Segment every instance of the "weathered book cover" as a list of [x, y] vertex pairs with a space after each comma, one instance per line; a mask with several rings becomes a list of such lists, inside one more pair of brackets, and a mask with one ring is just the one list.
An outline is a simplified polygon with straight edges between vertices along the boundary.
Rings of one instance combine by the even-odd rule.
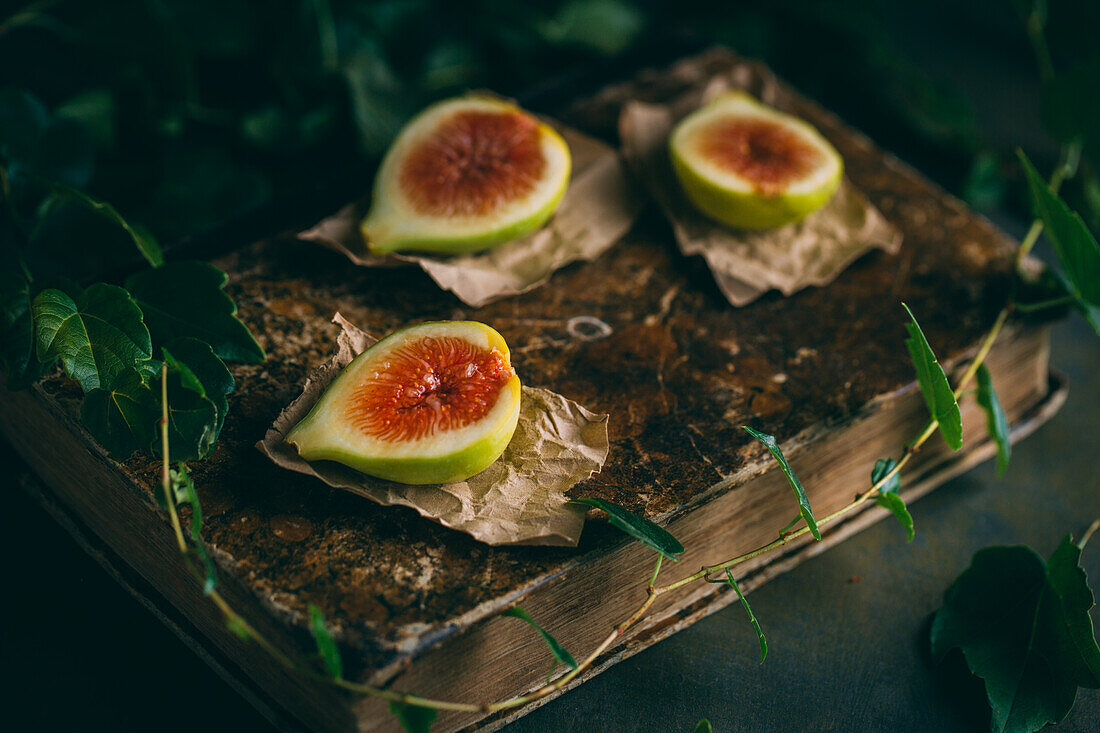
[[[849, 177], [904, 235], [899, 254], [867, 254], [830, 285], [783, 298], [772, 292], [745, 308], [731, 308], [700, 260], [679, 255], [658, 209], [649, 206], [632, 232], [598, 260], [564, 269], [535, 291], [473, 310], [433, 286], [420, 270], [354, 268], [341, 256], [289, 237], [257, 243], [215, 263], [227, 271], [242, 315], [270, 356], [265, 365], [232, 367], [239, 386], [214, 454], [192, 467], [204, 508], [206, 541], [215, 552], [223, 591], [255, 625], [294, 653], [309, 654], [306, 605], [320, 606], [342, 645], [348, 677], [431, 695], [486, 702], [539, 685], [549, 663], [540, 640], [518, 622], [497, 615], [517, 600], [579, 657], [642, 599], [653, 553], [599, 521], [590, 521], [578, 549], [486, 546], [401, 508], [383, 507], [273, 466], [254, 447], [279, 411], [299, 393], [306, 374], [333, 351], [335, 311], [379, 334], [418, 319], [477, 319], [498, 328], [512, 347], [513, 363], [527, 384], [548, 387], [610, 417], [610, 458], [600, 474], [571, 490], [574, 497], [602, 496], [668, 526], [688, 547], [682, 563], [664, 569], [669, 580], [767, 541], [790, 519], [793, 499], [775, 465], [739, 425], [752, 424], [775, 435], [799, 472], [818, 513], [834, 511], [865, 486], [873, 459], [896, 454], [926, 420], [904, 341], [902, 299], [912, 307], [945, 367], [963, 363], [1008, 297], [1011, 245], [994, 227], [816, 105], [797, 96], [797, 113], [817, 126], [844, 155]], [[285, 724], [327, 730], [389, 730], [395, 725], [379, 702], [350, 697], [279, 667], [259, 649], [230, 635], [177, 558], [165, 519], [151, 500], [159, 466], [148, 457], [113, 463], [76, 423], [78, 388], [54, 376], [25, 393], [0, 395], [0, 426], [54, 493], [59, 510], [108, 551], [187, 632]], [[988, 363], [1010, 419], [1025, 433], [1061, 404], [1049, 381], [1046, 334], [1042, 327], [1016, 323], [994, 350]], [[650, 619], [604, 655], [592, 673], [729, 601], [719, 585], [666, 594]], [[952, 455], [937, 437], [919, 454], [902, 480], [916, 494], [991, 453], [980, 414], [967, 403], [964, 453]], [[657, 100], [676, 92], [677, 73], [650, 73], [571, 108], [567, 122], [605, 136], [626, 98]], [[746, 566], [750, 587], [824, 546], [795, 543], [789, 551]], [[441, 716], [440, 729], [501, 723], [476, 714]], [[835, 542], [877, 516], [872, 509], [829, 535]], [[694, 62], [719, 71], [731, 58], [718, 52]]]

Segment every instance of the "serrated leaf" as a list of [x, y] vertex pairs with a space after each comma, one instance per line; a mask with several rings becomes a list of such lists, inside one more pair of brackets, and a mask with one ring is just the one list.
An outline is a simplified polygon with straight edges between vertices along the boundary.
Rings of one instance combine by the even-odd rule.
[[[218, 409], [214, 402], [208, 398], [202, 383], [192, 370], [173, 356], [167, 349], [161, 349], [167, 366], [169, 456], [178, 461], [205, 457], [216, 439], [218, 424]], [[154, 449], [161, 448], [158, 443]]]
[[156, 238], [142, 225], [128, 222], [111, 204], [94, 199], [81, 191], [67, 186], [55, 186], [55, 192], [63, 198], [74, 201], [119, 226], [129, 237], [143, 257], [154, 267], [158, 267], [164, 264], [164, 256], [160, 245]]
[[991, 547], [977, 551], [968, 568], [945, 593], [943, 606], [937, 611], [931, 630], [932, 654], [938, 662], [955, 647], [961, 650], [972, 673], [983, 679], [992, 714], [992, 731], [1029, 732], [1062, 720], [1072, 707], [1079, 687], [1100, 688], [1100, 656], [1089, 612], [1095, 601], [1079, 562], [1081, 549], [1067, 535], [1047, 563], [1029, 547]]
[[202, 261], [170, 262], [161, 267], [136, 273], [127, 278], [126, 285], [140, 308], [153, 339], [160, 344], [167, 344], [178, 338], [189, 337], [198, 339], [210, 345], [216, 355], [224, 359], [252, 363], [262, 362], [266, 356], [247, 328], [236, 316], [236, 305], [223, 288], [227, 281], [226, 273]]
[[190, 535], [193, 545], [192, 549], [201, 564], [204, 581], [203, 592], [207, 595], [213, 592], [216, 586], [216, 572], [215, 567], [207, 551], [201, 535], [203, 523], [202, 512], [197, 492], [193, 481], [184, 464], [179, 464], [178, 469], [170, 470], [170, 485], [177, 505], [187, 504], [191, 509], [191, 518]]
[[437, 717], [436, 709], [422, 707], [395, 701], [389, 701], [389, 711], [395, 716], [406, 733], [429, 733], [431, 725]]
[[336, 643], [327, 627], [323, 613], [318, 607], [311, 603], [308, 607], [310, 622], [310, 629], [315, 641], [318, 652], [331, 678], [338, 679], [342, 678], [343, 671], [341, 655]]
[[1011, 454], [1011, 446], [1008, 422], [1000, 401], [996, 394], [989, 371], [984, 364], [978, 368], [976, 376], [978, 385], [977, 402], [984, 409], [987, 419], [987, 429], [996, 446], [997, 454], [997, 475], [1003, 475], [1009, 462]]
[[214, 404], [216, 411], [216, 418], [213, 435], [214, 442], [220, 434], [228, 409], [227, 395], [235, 390], [235, 380], [223, 361], [216, 356], [208, 344], [193, 338], [181, 338], [173, 341], [166, 347], [179, 363], [187, 366], [193, 378], [197, 380], [206, 398]]
[[702, 719], [695, 725], [694, 733], [713, 733], [713, 729], [708, 719]]
[[537, 631], [549, 647], [554, 658], [561, 663], [566, 665], [575, 670], [579, 665], [568, 651], [537, 623], [533, 619], [525, 610], [518, 606], [514, 606], [504, 611], [502, 615], [515, 617], [524, 621]]
[[97, 282], [85, 290], [76, 301], [60, 290], [50, 289], [42, 291], [34, 300], [34, 316], [36, 323], [37, 356], [40, 362], [60, 358], [67, 374], [80, 383], [85, 392], [98, 388], [111, 389], [120, 378], [151, 357], [152, 352], [149, 332], [142, 320], [142, 313], [126, 291], [116, 286]]
[[931, 417], [939, 422], [940, 430], [949, 446], [954, 450], [960, 450], [962, 443], [962, 430], [961, 415], [958, 404], [943, 369], [937, 360], [914, 315], [907, 305], [902, 303], [912, 322], [905, 325], [909, 335], [905, 342], [916, 370], [920, 388]]
[[147, 449], [155, 438], [156, 426], [160, 416], [157, 400], [136, 370], [118, 378], [111, 389], [96, 388], [86, 393], [81, 408], [81, 421], [95, 439], [117, 460], [123, 460], [136, 451]]
[[[906, 531], [908, 542], [914, 538], [914, 522], [903, 499], [896, 493], [900, 488], [900, 477], [897, 473], [890, 478], [878, 489], [878, 494], [875, 498], [878, 505], [890, 511], [898, 520]], [[880, 459], [876, 462], [871, 474], [872, 485], [876, 484], [892, 471], [898, 462], [893, 459]]]
[[822, 538], [804, 487], [783, 454], [774, 437], [747, 426], [742, 426], [747, 432], [763, 444], [769, 451], [779, 464], [791, 487], [795, 494], [798, 503], [801, 516], [806, 523], [813, 537], [818, 540]]
[[1017, 152], [1023, 166], [1036, 216], [1043, 221], [1045, 234], [1052, 244], [1076, 297], [1094, 306], [1100, 306], [1100, 247], [1080, 216], [1071, 210], [1051, 189], [1034, 168], [1022, 151]]
[[605, 511], [609, 516], [610, 523], [627, 534], [639, 540], [662, 555], [674, 561], [679, 561], [678, 555], [684, 553], [684, 547], [679, 541], [664, 529], [651, 521], [633, 513], [618, 505], [600, 498], [573, 499], [570, 503], [588, 505]]
[[747, 600], [733, 576], [730, 570], [726, 568], [726, 574], [727, 578], [726, 583], [734, 589], [747, 615], [750, 622], [757, 634], [760, 651], [760, 662], [762, 665], [766, 657], [768, 648], [765, 636], [760, 625], [750, 607]]

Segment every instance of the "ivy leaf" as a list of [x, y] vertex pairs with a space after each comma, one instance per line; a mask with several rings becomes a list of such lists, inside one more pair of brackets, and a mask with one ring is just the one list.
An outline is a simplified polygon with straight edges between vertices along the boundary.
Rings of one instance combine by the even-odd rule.
[[618, 505], [600, 498], [573, 499], [570, 503], [588, 505], [605, 511], [609, 516], [610, 523], [627, 534], [639, 540], [662, 555], [674, 561], [679, 561], [678, 555], [684, 553], [684, 547], [679, 541], [664, 529], [651, 521], [633, 513]]
[[310, 622], [310, 628], [317, 647], [318, 653], [323, 661], [330, 676], [334, 679], [341, 679], [343, 674], [342, 659], [336, 643], [327, 627], [323, 613], [318, 607], [311, 603], [308, 607]]
[[1022, 151], [1017, 152], [1025, 172], [1036, 216], [1043, 221], [1045, 234], [1054, 247], [1060, 262], [1072, 287], [1074, 296], [1094, 306], [1100, 306], [1100, 247], [1080, 216], [1071, 210], [1051, 189], [1034, 168]]
[[750, 622], [757, 634], [760, 648], [760, 664], [764, 663], [768, 649], [766, 639], [760, 625], [740, 588], [729, 569], [727, 567], [726, 572], [727, 579], [726, 582], [735, 590], [742, 605], [748, 616]]
[[67, 186], [59, 186], [55, 186], [55, 192], [64, 198], [77, 202], [92, 211], [119, 226], [130, 238], [138, 250], [152, 267], [159, 267], [164, 264], [164, 256], [160, 245], [155, 237], [143, 226], [139, 224], [131, 224], [109, 203], [97, 200], [78, 190]]
[[559, 642], [539, 625], [533, 619], [525, 610], [518, 606], [514, 606], [504, 611], [502, 615], [515, 617], [524, 621], [536, 630], [542, 637], [549, 647], [555, 659], [574, 670], [578, 668], [578, 664], [569, 652], [561, 646]]
[[76, 301], [60, 290], [46, 289], [34, 299], [34, 316], [37, 326], [37, 354], [40, 361], [48, 361], [59, 356], [68, 375], [80, 383], [85, 392], [98, 388], [111, 389], [120, 378], [151, 357], [152, 352], [149, 332], [142, 320], [142, 312], [124, 289], [98, 282], [85, 290]]
[[190, 535], [193, 545], [193, 550], [202, 566], [202, 571], [204, 578], [203, 594], [209, 595], [214, 591], [216, 584], [216, 574], [215, 567], [207, 551], [201, 535], [203, 523], [202, 513], [198, 495], [192, 478], [183, 464], [179, 464], [179, 469], [171, 470], [169, 475], [170, 485], [177, 505], [188, 504], [191, 509], [191, 518]]
[[931, 416], [939, 422], [940, 429], [948, 445], [954, 450], [960, 450], [962, 443], [962, 427], [960, 410], [944, 371], [936, 358], [911, 310], [903, 303], [905, 309], [911, 320], [906, 326], [909, 336], [905, 342], [916, 370], [921, 391]]
[[33, 313], [32, 282], [24, 264], [16, 253], [0, 249], [0, 362], [6, 371], [8, 389], [13, 391], [27, 387], [38, 379], [45, 370], [45, 365], [38, 361], [35, 352], [35, 334]]
[[932, 653], [938, 663], [951, 649], [960, 648], [972, 673], [983, 679], [992, 714], [992, 731], [1029, 732], [1062, 720], [1072, 707], [1079, 687], [1100, 688], [1100, 656], [1089, 612], [1095, 601], [1079, 562], [1081, 548], [1066, 536], [1047, 563], [1028, 546], [990, 547], [977, 551], [969, 567], [945, 593], [943, 606], [937, 611], [931, 630]]
[[262, 362], [266, 356], [247, 328], [236, 316], [236, 304], [222, 289], [228, 280], [226, 274], [214, 266], [199, 261], [170, 262], [161, 267], [135, 273], [126, 280], [126, 286], [139, 306], [152, 336], [159, 344], [167, 344], [178, 338], [191, 337], [208, 343], [221, 359], [254, 363]]
[[814, 517], [813, 512], [804, 488], [799, 479], [784, 456], [774, 437], [768, 434], [757, 431], [747, 426], [742, 426], [747, 432], [763, 444], [769, 451], [779, 464], [796, 496], [802, 517], [814, 538], [818, 540], [823, 539]]
[[97, 388], [86, 393], [81, 408], [81, 421], [95, 439], [117, 460], [123, 460], [138, 450], [146, 449], [155, 439], [156, 427], [160, 414], [156, 399], [138, 371], [132, 369], [117, 379], [115, 385], [111, 389]]
[[429, 733], [431, 725], [437, 717], [436, 709], [422, 707], [395, 701], [389, 701], [389, 710], [398, 720], [405, 733]]
[[1004, 474], [1011, 456], [1011, 445], [1009, 437], [1009, 427], [1005, 413], [997, 396], [988, 370], [983, 363], [977, 371], [978, 390], [977, 395], [977, 402], [986, 412], [988, 432], [995, 442], [997, 451], [997, 472], [999, 476]]
[[175, 460], [188, 460], [205, 457], [217, 437], [218, 411], [214, 402], [208, 399], [202, 382], [188, 366], [177, 359], [166, 349], [161, 349], [169, 371], [167, 377], [169, 454]]
[[220, 434], [228, 409], [227, 395], [235, 390], [235, 380], [223, 361], [216, 356], [209, 345], [196, 339], [187, 337], [173, 340], [167, 348], [178, 363], [187, 367], [191, 375], [198, 383], [204, 396], [214, 404], [216, 413], [213, 435], [215, 441]]
[[[912, 541], [915, 535], [913, 519], [904, 501], [897, 493], [900, 488], [900, 476], [896, 473], [878, 489], [878, 494], [875, 498], [877, 504], [891, 512], [898, 520], [906, 531], [908, 541]], [[891, 471], [898, 463], [893, 459], [880, 459], [876, 462], [871, 474], [872, 485], [876, 484]]]

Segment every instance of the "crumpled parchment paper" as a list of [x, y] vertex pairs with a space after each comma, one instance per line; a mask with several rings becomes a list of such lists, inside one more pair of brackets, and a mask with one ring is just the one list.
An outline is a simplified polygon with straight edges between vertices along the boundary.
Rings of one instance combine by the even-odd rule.
[[370, 207], [369, 197], [349, 205], [300, 234], [298, 238], [319, 243], [342, 253], [358, 265], [372, 267], [409, 263], [418, 265], [443, 289], [451, 291], [469, 306], [478, 307], [501, 298], [529, 291], [545, 283], [554, 271], [574, 261], [596, 259], [630, 229], [643, 203], [615, 150], [597, 140], [573, 129], [554, 124], [572, 151], [572, 173], [570, 183], [556, 212], [546, 224], [536, 232], [486, 252], [457, 256], [405, 254], [378, 256], [368, 253], [358, 226]]
[[276, 419], [257, 448], [282, 468], [317, 477], [332, 487], [350, 491], [384, 505], [401, 505], [413, 508], [423, 516], [491, 545], [510, 544], [576, 546], [583, 528], [586, 507], [567, 504], [566, 490], [600, 471], [609, 451], [606, 414], [596, 414], [550, 390], [523, 386], [521, 412], [516, 432], [502, 456], [485, 470], [463, 482], [437, 485], [404, 485], [367, 476], [337, 463], [328, 461], [306, 462], [284, 437], [309, 411], [327, 387], [357, 355], [376, 341], [337, 313], [333, 319], [341, 328], [337, 352], [309, 375], [302, 393]]
[[733, 89], [744, 89], [765, 103], [786, 112], [787, 98], [771, 71], [755, 62], [741, 62], [729, 72], [701, 80], [690, 78], [690, 69], [682, 69], [692, 88], [665, 104], [627, 103], [620, 114], [619, 129], [625, 159], [671, 220], [678, 246], [685, 255], [703, 255], [720, 288], [731, 304], [742, 307], [774, 288], [787, 295], [809, 286], [820, 286], [829, 283], [853, 261], [875, 247], [895, 254], [901, 246], [901, 235], [846, 177], [832, 199], [823, 207], [795, 224], [771, 230], [736, 230], [713, 221], [697, 211], [682, 192], [668, 156], [668, 136], [680, 119], [723, 92]]

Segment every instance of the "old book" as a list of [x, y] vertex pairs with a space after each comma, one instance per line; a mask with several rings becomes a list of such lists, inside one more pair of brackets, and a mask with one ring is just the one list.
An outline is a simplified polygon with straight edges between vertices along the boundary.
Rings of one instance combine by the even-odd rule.
[[[574, 497], [602, 496], [664, 524], [687, 548], [680, 563], [665, 563], [661, 579], [671, 580], [769, 541], [794, 515], [794, 497], [769, 455], [737, 426], [748, 423], [775, 434], [802, 478], [819, 517], [840, 508], [867, 485], [874, 460], [898, 454], [928, 420], [905, 348], [901, 300], [910, 304], [948, 370], [963, 366], [1008, 295], [1012, 243], [984, 220], [809, 101], [798, 97], [798, 113], [815, 124], [844, 155], [851, 179], [904, 235], [900, 253], [866, 255], [831, 284], [784, 298], [771, 294], [740, 310], [729, 306], [701, 261], [678, 255], [665, 221], [651, 208], [631, 233], [597, 261], [560, 270], [545, 287], [474, 310], [435, 288], [419, 270], [362, 270], [312, 244], [286, 238], [257, 243], [220, 260], [243, 316], [270, 355], [265, 365], [232, 367], [238, 382], [222, 436], [211, 457], [192, 466], [206, 515], [205, 535], [219, 565], [219, 587], [235, 608], [286, 652], [307, 660], [313, 651], [304, 612], [311, 602], [322, 609], [341, 643], [347, 677], [450, 700], [491, 702], [541, 686], [551, 662], [543, 643], [526, 625], [498, 613], [518, 602], [579, 659], [642, 602], [655, 555], [601, 521], [590, 519], [579, 548], [488, 547], [400, 508], [382, 507], [273, 466], [253, 446], [279, 411], [298, 394], [306, 373], [333, 350], [335, 311], [380, 334], [414, 319], [475, 318], [497, 327], [513, 347], [513, 362], [527, 384], [545, 386], [611, 416], [611, 455], [602, 473], [572, 490]], [[26, 485], [89, 549], [232, 682], [284, 728], [335, 731], [398, 729], [381, 702], [350, 695], [281, 667], [261, 649], [234, 636], [183, 566], [164, 516], [152, 500], [159, 465], [148, 456], [113, 463], [78, 425], [78, 388], [54, 375], [24, 393], [0, 393], [0, 427], [43, 481]], [[989, 368], [1017, 438], [1056, 411], [1065, 394], [1048, 370], [1048, 338], [1043, 325], [1012, 322], [989, 356]], [[735, 599], [723, 586], [698, 584], [664, 596], [647, 617], [614, 645], [575, 684]], [[935, 436], [903, 473], [903, 495], [911, 500], [993, 453], [979, 408], [968, 398], [963, 404], [964, 449], [954, 454]], [[676, 91], [678, 75], [653, 73], [571, 108], [567, 122], [600, 133], [626, 98], [658, 99]], [[802, 540], [740, 567], [748, 590], [884, 515], [871, 505], [828, 531], [823, 542]], [[494, 728], [542, 701], [499, 715], [444, 714], [437, 729]], [[692, 62], [718, 71], [732, 59], [718, 52]]]

